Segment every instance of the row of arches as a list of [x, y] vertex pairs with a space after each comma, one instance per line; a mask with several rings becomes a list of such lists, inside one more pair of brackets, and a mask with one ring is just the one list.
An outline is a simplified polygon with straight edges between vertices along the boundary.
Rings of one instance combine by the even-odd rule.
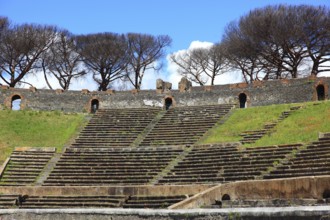
[[[22, 99], [21, 96], [17, 95], [13, 95], [11, 99], [11, 109], [17, 111], [17, 110], [21, 110], [21, 103]], [[90, 112], [94, 114], [95, 113], [96, 113], [100, 106], [100, 103], [98, 99], [92, 99], [90, 103]], [[172, 106], [173, 102], [172, 98], [166, 98], [165, 101], [165, 106], [164, 106], [167, 111], [171, 106]]]
[[[321, 84], [316, 87], [316, 100], [318, 101], [322, 101], [326, 99], [326, 90], [324, 85]], [[238, 97], [239, 101], [239, 107], [241, 108], [245, 108], [247, 107], [247, 103], [248, 97], [245, 93], [240, 93]]]
[[[96, 113], [100, 106], [100, 103], [98, 99], [92, 99], [90, 103], [91, 103], [90, 106], [90, 112], [94, 114], [95, 113]], [[166, 97], [168, 98], [165, 98], [164, 102], [164, 106], [165, 110], [169, 110], [172, 107], [173, 103], [173, 99], [170, 97]]]
[[[22, 98], [20, 95], [16, 94], [11, 97], [11, 109], [16, 111], [21, 109], [21, 104]], [[316, 87], [316, 100], [321, 101], [326, 99], [326, 90], [324, 85], [321, 84]], [[246, 93], [240, 93], [238, 96], [239, 103], [239, 107], [242, 108], [246, 108], [247, 106], [248, 97]], [[92, 113], [96, 113], [100, 106], [100, 103], [98, 99], [95, 98], [91, 100], [90, 105], [90, 112]], [[170, 109], [173, 105], [174, 101], [172, 97], [166, 97], [164, 100], [164, 107], [166, 110]]]

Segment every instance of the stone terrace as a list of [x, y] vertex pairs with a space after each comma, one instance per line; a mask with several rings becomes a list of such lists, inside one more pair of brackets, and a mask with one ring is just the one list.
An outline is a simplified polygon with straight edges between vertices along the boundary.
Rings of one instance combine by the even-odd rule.
[[224, 105], [195, 106], [191, 106], [170, 108], [162, 118], [158, 122], [155, 126], [146, 136], [140, 145], [141, 146], [157, 146], [194, 144], [207, 130], [214, 126], [216, 122], [217, 122], [230, 111], [233, 105], [229, 105], [223, 104]]
[[102, 109], [98, 110], [96, 114], [92, 118], [87, 125], [80, 134], [71, 147], [76, 148], [85, 148], [122, 147], [126, 147], [130, 145], [154, 118], [161, 110], [160, 108], [133, 108], [129, 109]]
[[187, 198], [188, 197], [184, 195], [168, 196], [164, 196], [130, 196], [128, 200], [127, 199], [123, 205], [123, 208], [151, 208], [155, 209], [160, 208], [166, 208]]
[[153, 209], [166, 208], [187, 198], [187, 195], [164, 195], [160, 196], [126, 195], [80, 195], [38, 195], [40, 196], [32, 195], [21, 195], [10, 194], [6, 195], [0, 195], [0, 208], [3, 209], [9, 208], [32, 209], [52, 209], [65, 208], [63, 209], [74, 208], [133, 208], [137, 209], [142, 208], [148, 208]]
[[19, 208], [39, 208], [37, 209], [44, 208], [117, 208], [122, 207], [127, 197], [123, 195], [97, 196], [77, 196], [79, 195], [74, 196], [29, 196], [20, 204]]
[[44, 168], [45, 166], [55, 153], [55, 148], [18, 148], [13, 151], [10, 157], [9, 163], [7, 165], [5, 170], [1, 177], [0, 181], [0, 185], [12, 186], [29, 185], [33, 184]]
[[13, 208], [17, 207], [19, 199], [19, 195], [7, 194], [1, 194], [0, 197], [0, 209]]
[[183, 150], [182, 148], [155, 148], [151, 149], [132, 148], [110, 149], [72, 149], [68, 148], [61, 158], [48, 178], [44, 183], [44, 185], [109, 185], [109, 184], [140, 185], [147, 184], [173, 160], [175, 160]]
[[267, 175], [265, 175], [265, 179], [285, 178], [294, 177], [305, 176], [330, 175], [330, 133], [327, 133], [324, 137], [320, 138], [319, 137], [319, 141], [314, 142], [306, 147], [306, 149], [301, 150], [296, 153], [295, 157], [278, 166], [276, 170], [272, 171]]
[[292, 145], [274, 146], [255, 148], [249, 148], [241, 150], [236, 146], [210, 145], [195, 146], [189, 154], [169, 171], [163, 178], [159, 180], [158, 184], [191, 184], [202, 183], [206, 184], [215, 183], [220, 183], [243, 180], [249, 180], [262, 178], [262, 175], [284, 158], [292, 153], [293, 150], [297, 149], [301, 145]]

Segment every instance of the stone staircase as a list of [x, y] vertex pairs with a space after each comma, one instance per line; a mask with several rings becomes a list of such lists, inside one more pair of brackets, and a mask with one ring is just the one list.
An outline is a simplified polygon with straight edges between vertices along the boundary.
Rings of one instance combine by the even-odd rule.
[[330, 133], [325, 133], [319, 140], [308, 145], [304, 148], [296, 152], [295, 156], [291, 159], [282, 164], [268, 174], [264, 176], [264, 179], [287, 178], [294, 177], [307, 176], [330, 175]]
[[131, 145], [144, 130], [148, 125], [156, 116], [161, 110], [160, 108], [128, 108], [124, 109], [100, 109], [91, 119], [84, 129], [81, 131], [79, 136], [71, 146], [71, 148], [106, 148], [127, 147]]
[[130, 196], [127, 201], [123, 204], [123, 208], [144, 208], [159, 209], [163, 208], [164, 209], [187, 198], [187, 196], [183, 195], [171, 196], [167, 196], [163, 195], [165, 196]]
[[190, 106], [178, 107], [169, 109], [163, 117], [158, 121], [154, 127], [146, 136], [140, 144], [140, 146], [146, 147], [151, 146], [182, 145], [189, 145], [193, 144], [202, 137], [205, 132], [211, 128], [224, 116], [233, 108], [233, 105], [228, 105], [224, 104], [222, 105], [196, 106]]
[[55, 148], [16, 148], [12, 153], [9, 159], [9, 163], [7, 164], [3, 174], [1, 175], [0, 184], [2, 186], [14, 186], [33, 185], [41, 173], [45, 166], [55, 153]]
[[0, 209], [62, 209], [85, 208], [133, 208], [164, 209], [187, 198], [187, 195], [164, 195], [160, 196], [156, 195], [96, 195], [37, 195], [39, 196], [31, 195], [23, 195], [7, 194], [0, 195]]
[[59, 196], [27, 196], [18, 208], [27, 209], [36, 209], [34, 208], [43, 209], [66, 208], [117, 208], [122, 207], [124, 203], [128, 196], [121, 195], [97, 196], [78, 196], [80, 195], [63, 196], [57, 195]]
[[84, 149], [68, 148], [62, 156], [46, 180], [45, 180], [43, 185], [48, 186], [80, 186], [103, 185], [143, 185], [147, 184], [165, 168], [173, 160], [181, 153], [183, 152], [183, 148], [115, 148], [111, 149], [107, 148], [101, 149]]
[[292, 145], [286, 145], [272, 146], [253, 148], [241, 149], [236, 145], [206, 145], [196, 146], [172, 169], [164, 177], [158, 181], [158, 184], [173, 184], [177, 185], [188, 184], [215, 184], [235, 181], [260, 179], [265, 171], [276, 165], [279, 161], [283, 159], [294, 150], [301, 146], [300, 144]]
[[274, 127], [279, 123], [291, 115], [292, 113], [301, 108], [301, 106], [294, 106], [296, 107], [292, 107], [287, 111], [282, 112], [278, 119], [274, 122], [265, 124], [263, 128], [259, 130], [254, 130], [246, 131], [240, 134], [243, 138], [239, 141], [243, 144], [252, 144], [266, 135], [271, 133], [274, 131]]
[[7, 194], [0, 194], [0, 209], [6, 209], [13, 208], [17, 208], [19, 204], [19, 200], [20, 196], [19, 195]]

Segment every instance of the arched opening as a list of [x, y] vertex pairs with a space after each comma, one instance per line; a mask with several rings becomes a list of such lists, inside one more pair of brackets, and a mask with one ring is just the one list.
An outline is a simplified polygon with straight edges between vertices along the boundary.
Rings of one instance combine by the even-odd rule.
[[99, 108], [99, 100], [95, 99], [94, 98], [91, 102], [91, 113], [95, 114]]
[[18, 95], [14, 95], [11, 100], [11, 109], [16, 111], [21, 110], [21, 96]]
[[169, 97], [165, 99], [165, 109], [167, 110], [172, 106], [173, 102], [172, 98], [169, 98]]
[[324, 85], [319, 85], [316, 87], [317, 95], [317, 100], [321, 101], [324, 100], [325, 100], [325, 90]]
[[228, 194], [224, 194], [222, 197], [222, 201], [229, 201], [230, 200], [230, 196]]
[[240, 95], [239, 93], [239, 102], [240, 108], [246, 108], [247, 97], [245, 93], [241, 93]]
[[323, 195], [323, 199], [330, 199], [330, 189], [326, 189], [323, 193], [322, 197]]

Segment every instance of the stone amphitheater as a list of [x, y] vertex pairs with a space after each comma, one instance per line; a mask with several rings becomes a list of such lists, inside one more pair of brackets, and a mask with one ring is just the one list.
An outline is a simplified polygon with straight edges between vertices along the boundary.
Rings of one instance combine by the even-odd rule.
[[[197, 141], [212, 127], [227, 120], [234, 108], [244, 108], [252, 106], [325, 100], [329, 98], [330, 77], [286, 80], [201, 87], [194, 87], [185, 79], [181, 80], [178, 90], [171, 90], [167, 83], [157, 83], [157, 90], [119, 92], [115, 91], [91, 92], [87, 90], [77, 91], [18, 89], [2, 86], [0, 90], [0, 103], [3, 108], [11, 106], [13, 101], [20, 99], [21, 109], [44, 110], [59, 110], [69, 112], [91, 112], [88, 124], [81, 130], [78, 137], [60, 152], [52, 148], [16, 148], [2, 166], [0, 172], [0, 219], [257, 219], [330, 219], [330, 133], [322, 133], [317, 141], [305, 144], [293, 144], [247, 148], [240, 147], [246, 143], [252, 144], [277, 124], [266, 124], [263, 130], [243, 132], [241, 142], [198, 145]], [[283, 112], [276, 122], [280, 123], [300, 108], [296, 107]]]

